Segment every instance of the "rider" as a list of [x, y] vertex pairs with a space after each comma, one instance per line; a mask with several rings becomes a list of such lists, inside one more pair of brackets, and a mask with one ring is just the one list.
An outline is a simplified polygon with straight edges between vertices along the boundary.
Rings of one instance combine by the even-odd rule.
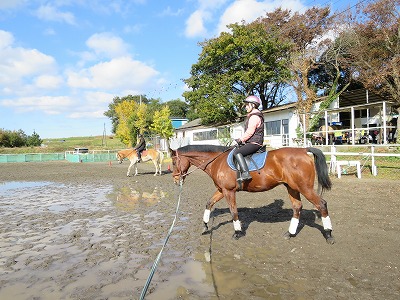
[[139, 134], [138, 137], [139, 138], [138, 141], [137, 145], [133, 149], [137, 151], [138, 161], [136, 162], [141, 162], [141, 154], [144, 149], [145, 151], [146, 146], [146, 142], [142, 134]]
[[239, 138], [235, 140], [239, 147], [234, 150], [233, 154], [235, 158], [238, 162], [240, 166], [241, 172], [241, 177], [236, 180], [240, 181], [244, 181], [252, 179], [251, 178], [244, 156], [254, 153], [260, 149], [263, 145], [264, 133], [264, 119], [262, 114], [258, 108], [260, 106], [261, 102], [257, 96], [251, 95], [244, 100], [247, 116], [245, 123], [245, 133]]

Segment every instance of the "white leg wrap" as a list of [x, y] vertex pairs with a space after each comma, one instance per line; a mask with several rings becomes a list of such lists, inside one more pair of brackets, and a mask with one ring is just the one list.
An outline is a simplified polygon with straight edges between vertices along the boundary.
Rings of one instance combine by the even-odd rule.
[[238, 221], [233, 221], [234, 229], [236, 231], [241, 231], [241, 225], [240, 220], [236, 220]]
[[324, 229], [325, 230], [332, 230], [332, 226], [331, 221], [329, 216], [325, 217], [322, 217], [322, 221]]
[[208, 223], [210, 218], [210, 213], [212, 212], [208, 209], [207, 208], [204, 212], [203, 219], [204, 223]]
[[299, 223], [299, 219], [295, 218], [291, 218], [290, 227], [289, 225], [289, 230], [288, 230], [290, 234], [296, 234], [297, 228]]

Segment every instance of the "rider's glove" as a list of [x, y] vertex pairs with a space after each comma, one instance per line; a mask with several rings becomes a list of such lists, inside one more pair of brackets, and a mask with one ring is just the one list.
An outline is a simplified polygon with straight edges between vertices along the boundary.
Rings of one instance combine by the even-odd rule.
[[236, 145], [240, 145], [244, 143], [240, 140], [242, 139], [237, 138], [239, 139], [235, 139], [235, 142], [238, 144]]

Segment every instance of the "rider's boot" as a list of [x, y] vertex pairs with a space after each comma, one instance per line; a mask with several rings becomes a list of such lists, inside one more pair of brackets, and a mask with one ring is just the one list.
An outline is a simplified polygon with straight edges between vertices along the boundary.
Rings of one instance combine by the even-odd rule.
[[235, 157], [239, 164], [241, 171], [241, 177], [236, 180], [240, 181], [244, 181], [252, 179], [252, 178], [250, 175], [247, 164], [242, 154], [241, 153], [237, 153], [236, 152]]

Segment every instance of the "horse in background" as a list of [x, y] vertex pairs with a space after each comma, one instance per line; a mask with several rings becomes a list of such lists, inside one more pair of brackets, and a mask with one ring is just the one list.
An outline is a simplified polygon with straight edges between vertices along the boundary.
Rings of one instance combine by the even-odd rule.
[[[153, 149], [143, 150], [141, 157], [142, 161], [145, 162], [151, 160], [154, 165], [156, 170], [154, 176], [162, 174], [162, 163], [164, 158], [164, 154], [161, 151]], [[137, 164], [138, 162], [138, 158], [137, 151], [133, 149], [124, 149], [126, 150], [121, 150], [117, 152], [116, 157], [119, 163], [121, 164], [125, 158], [130, 159], [130, 164], [128, 168], [127, 175], [129, 178], [132, 165], [135, 169], [134, 177], [138, 174]]]

